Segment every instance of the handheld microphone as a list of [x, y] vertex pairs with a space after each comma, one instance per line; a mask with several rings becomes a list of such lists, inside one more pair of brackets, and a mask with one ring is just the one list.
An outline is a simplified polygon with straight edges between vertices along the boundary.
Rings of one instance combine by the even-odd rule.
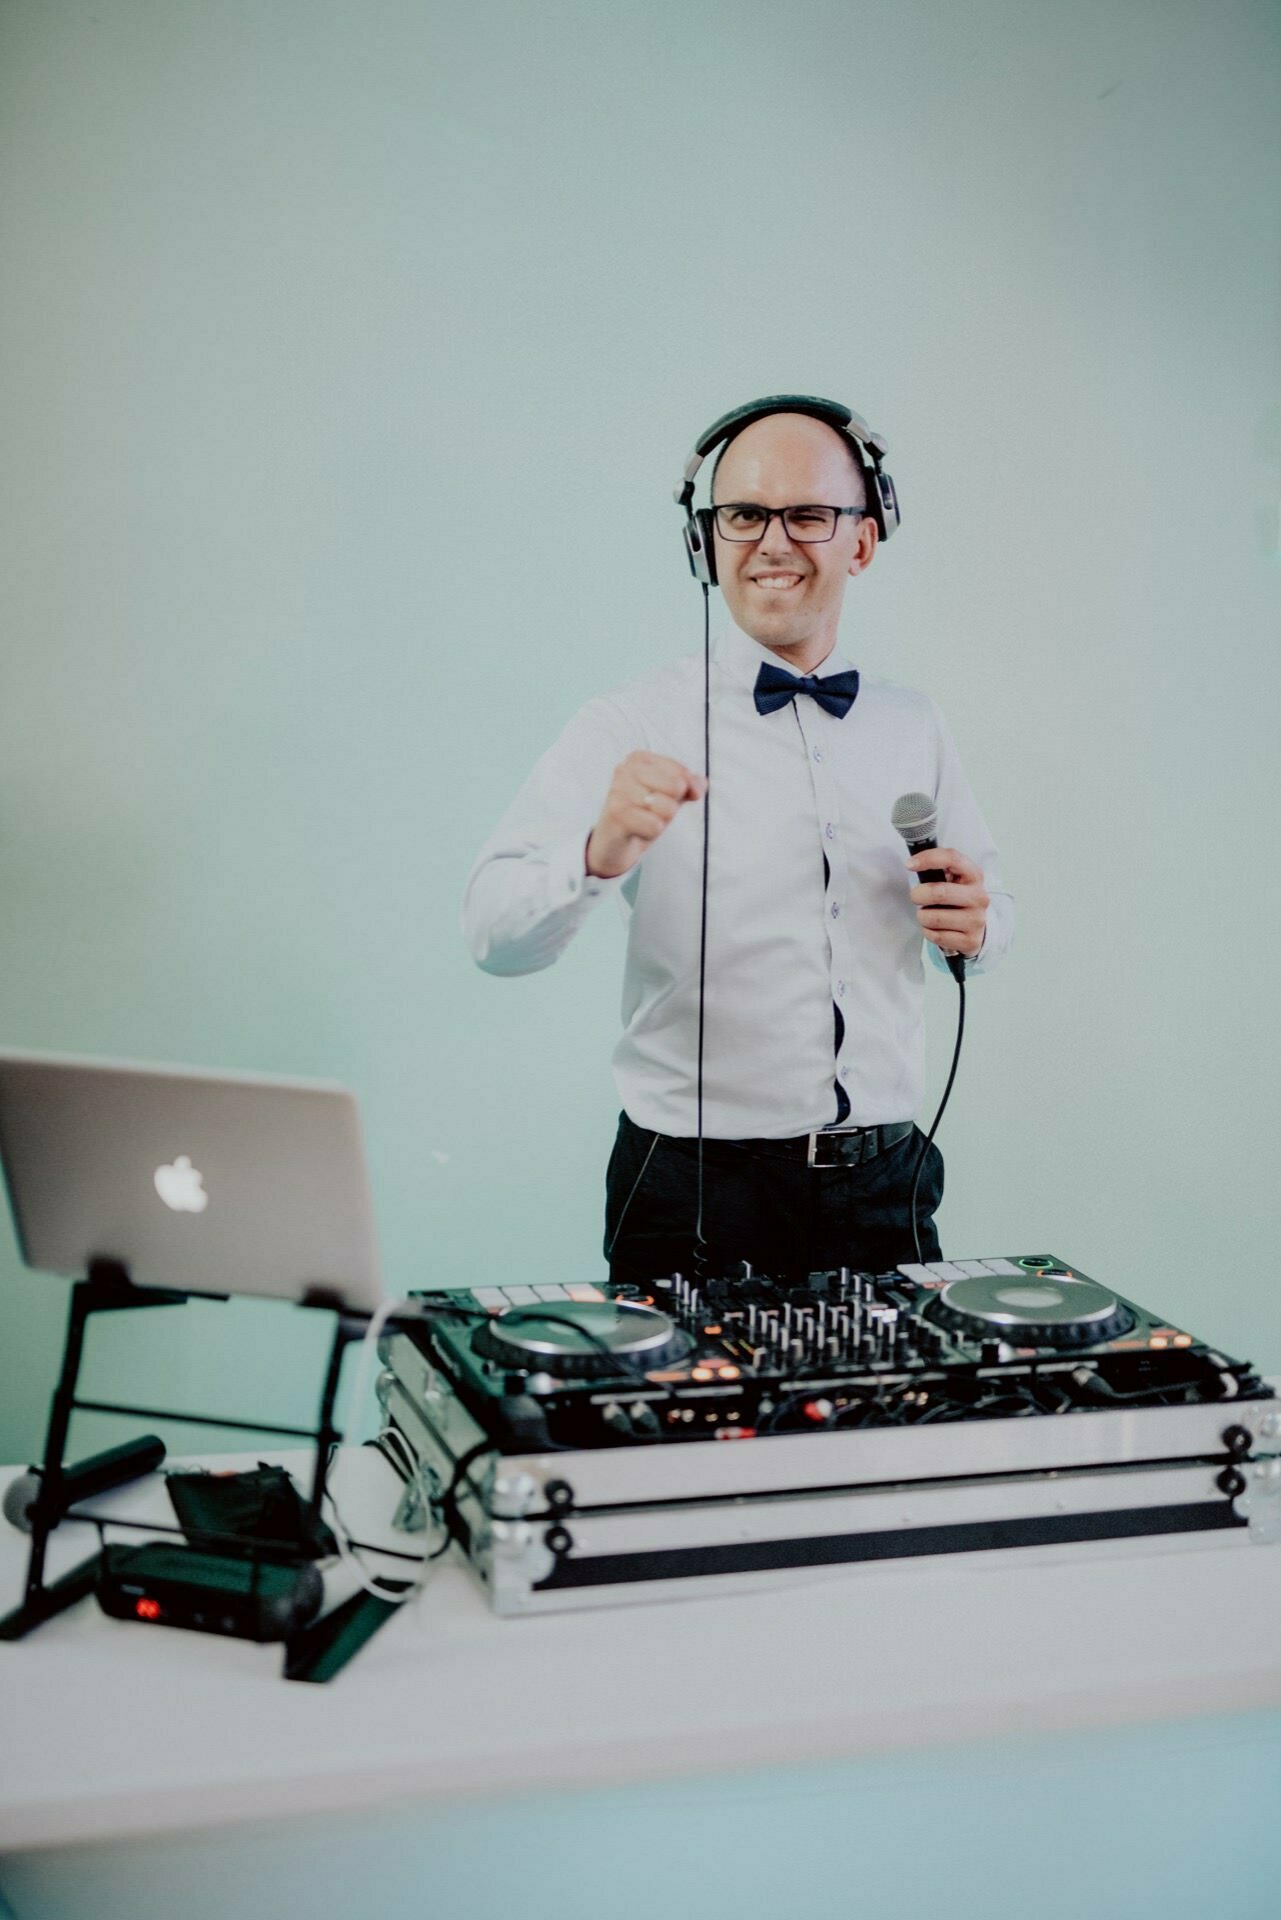
[[[936, 849], [937, 809], [929, 795], [913, 792], [902, 795], [894, 804], [891, 817], [892, 825], [908, 845], [909, 856]], [[958, 984], [964, 981], [964, 956], [957, 954], [943, 954], [949, 970]], [[917, 873], [917, 881], [922, 884], [945, 883], [947, 874], [941, 870], [934, 869]]]
[[[157, 1435], [146, 1435], [89, 1457], [63, 1469], [56, 1510], [45, 1517], [49, 1526], [56, 1525], [78, 1502], [111, 1490], [158, 1468], [165, 1456], [165, 1445]], [[43, 1473], [35, 1467], [11, 1482], [3, 1497], [3, 1516], [17, 1529], [31, 1534], [35, 1523], [35, 1509], [42, 1493]]]

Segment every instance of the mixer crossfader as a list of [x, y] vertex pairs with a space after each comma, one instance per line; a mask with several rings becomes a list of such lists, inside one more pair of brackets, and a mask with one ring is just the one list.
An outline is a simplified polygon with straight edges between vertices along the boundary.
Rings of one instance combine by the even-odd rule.
[[782, 1577], [788, 1568], [931, 1553], [1236, 1528], [1257, 1541], [1281, 1536], [1281, 1416], [1271, 1390], [1250, 1367], [1047, 1253], [905, 1266], [880, 1275], [836, 1268], [789, 1288], [750, 1270], [701, 1282], [673, 1273], [643, 1287], [507, 1285], [418, 1295], [422, 1320], [385, 1341], [381, 1397], [387, 1419], [419, 1464], [402, 1505], [406, 1519], [431, 1510], [448, 1521], [500, 1612], [648, 1597], [719, 1581]]

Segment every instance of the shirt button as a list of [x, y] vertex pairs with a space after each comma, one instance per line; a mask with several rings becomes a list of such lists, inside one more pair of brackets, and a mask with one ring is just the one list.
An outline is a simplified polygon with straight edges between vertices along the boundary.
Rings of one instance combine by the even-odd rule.
[[840, 909], [838, 902], [833, 902], [831, 906], [831, 917], [835, 918], [839, 916]]
[[829, 822], [825, 827], [825, 836], [829, 841], [834, 839], [834, 826]]
[[813, 759], [817, 762], [821, 762], [823, 756], [820, 749], [817, 746], [813, 748]]
[[845, 982], [843, 980], [838, 982], [837, 989], [838, 997], [843, 997], [846, 990]]

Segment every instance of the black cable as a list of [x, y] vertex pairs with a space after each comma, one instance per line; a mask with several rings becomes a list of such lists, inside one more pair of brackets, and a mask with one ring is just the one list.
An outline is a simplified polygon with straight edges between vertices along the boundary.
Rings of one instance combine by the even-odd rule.
[[[693, 1268], [697, 1281], [706, 1278], [707, 1248], [703, 1233], [704, 1181], [703, 1135], [706, 944], [708, 903], [710, 772], [710, 598], [708, 585], [703, 583], [704, 609], [704, 773], [705, 779], [700, 918], [699, 981], [697, 1043], [697, 1189]], [[624, 1219], [648, 1167], [660, 1135], [656, 1131], [649, 1149], [625, 1201], [605, 1254], [607, 1260], [611, 1258], [621, 1236]]]
[[951, 1066], [943, 1096], [928, 1134], [923, 1142], [917, 1161], [909, 1201], [909, 1214], [911, 1220], [916, 1261], [922, 1264], [922, 1256], [917, 1210], [919, 1185], [925, 1159], [946, 1108], [955, 1078], [963, 1039], [965, 1019], [965, 986], [962, 978], [956, 981], [959, 996], [956, 1038]]
[[[609, 1361], [617, 1376], [639, 1383], [648, 1379], [643, 1357], [619, 1354], [602, 1338], [568, 1314], [561, 1314], [540, 1306], [513, 1306], [506, 1307], [498, 1318], [509, 1324], [516, 1319], [531, 1319], [568, 1328], [590, 1343], [597, 1353]], [[447, 1303], [432, 1303], [424, 1308], [423, 1321], [429, 1321], [432, 1316], [449, 1316], [484, 1324], [495, 1318], [487, 1309], [472, 1308]], [[671, 1405], [675, 1397], [671, 1388], [662, 1389], [664, 1400]]]
[[661, 1135], [655, 1131], [647, 1152], [622, 1208], [618, 1218], [614, 1233], [605, 1249], [605, 1258], [609, 1262], [621, 1236], [623, 1224], [631, 1204], [648, 1168]]
[[758, 1431], [764, 1434], [770, 1434], [776, 1431], [781, 1420], [789, 1416], [800, 1406], [809, 1401], [821, 1396], [815, 1387], [805, 1387], [792, 1392], [773, 1409], [766, 1422]]
[[588, 1341], [597, 1352], [606, 1358], [621, 1376], [626, 1377], [641, 1365], [641, 1377], [645, 1377], [643, 1367], [635, 1356], [618, 1354], [605, 1340], [568, 1315], [544, 1311], [538, 1306], [517, 1307], [513, 1306], [504, 1310], [500, 1318], [509, 1325], [513, 1319], [533, 1319], [549, 1324], [567, 1327]]
[[693, 1262], [696, 1279], [701, 1282], [706, 1276], [707, 1247], [703, 1232], [704, 1182], [703, 1136], [706, 945], [708, 905], [710, 783], [710, 601], [708, 584], [703, 582], [704, 612], [704, 773], [705, 779], [701, 889], [697, 1055], [697, 1208]]
[[458, 1457], [448, 1486], [439, 1504], [446, 1531], [441, 1545], [424, 1557], [428, 1561], [433, 1561], [444, 1554], [457, 1537], [455, 1524], [459, 1517], [456, 1496], [464, 1474], [477, 1457], [484, 1452], [492, 1450], [493, 1443], [487, 1435]]

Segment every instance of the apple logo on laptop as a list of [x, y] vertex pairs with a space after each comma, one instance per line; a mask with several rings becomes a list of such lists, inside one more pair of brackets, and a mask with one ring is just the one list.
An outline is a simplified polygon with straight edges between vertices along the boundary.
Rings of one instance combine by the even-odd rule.
[[209, 1197], [203, 1186], [203, 1175], [193, 1166], [189, 1156], [179, 1155], [171, 1165], [163, 1165], [155, 1170], [154, 1185], [162, 1201], [174, 1211], [203, 1212], [207, 1206]]

